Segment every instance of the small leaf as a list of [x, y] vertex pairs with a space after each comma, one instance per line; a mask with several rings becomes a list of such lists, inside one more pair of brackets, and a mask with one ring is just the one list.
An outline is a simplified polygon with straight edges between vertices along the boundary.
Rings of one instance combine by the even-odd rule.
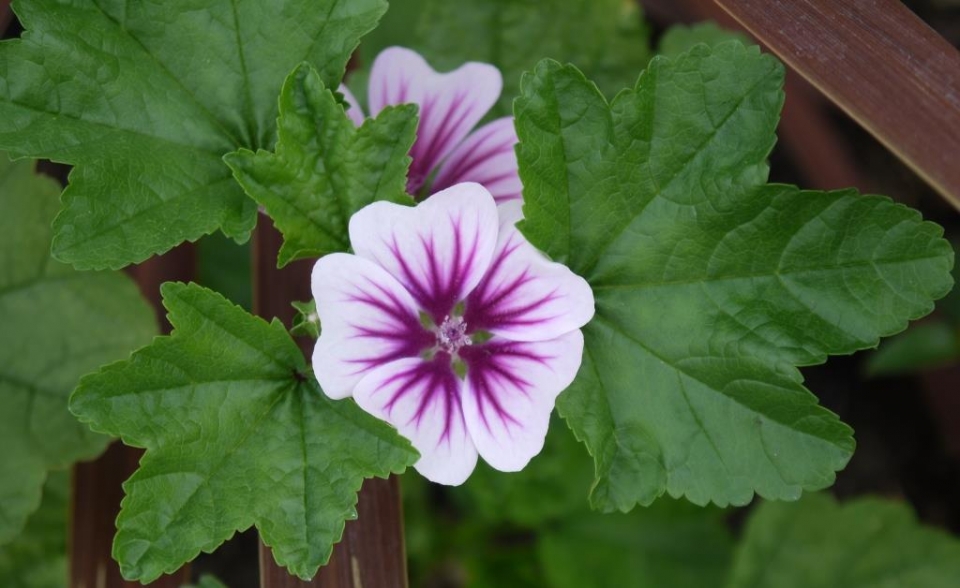
[[313, 300], [303, 302], [294, 301], [291, 304], [297, 311], [290, 331], [292, 335], [299, 336], [307, 336], [315, 339], [319, 338], [320, 330], [319, 318], [316, 309], [316, 302]]
[[620, 93], [610, 104], [576, 68], [545, 60], [524, 81], [523, 96], [517, 100], [518, 156], [525, 200], [522, 230], [534, 244], [587, 279], [595, 291], [596, 317], [585, 329], [584, 361], [574, 385], [558, 398], [558, 409], [596, 460], [597, 479], [590, 499], [596, 508], [627, 510], [637, 503], [648, 504], [665, 492], [698, 503], [747, 504], [755, 493], [774, 499], [797, 499], [802, 491], [828, 487], [853, 452], [852, 431], [805, 389], [797, 366], [824, 362], [827, 356], [875, 346], [879, 337], [903, 331], [908, 320], [925, 315], [950, 288], [953, 254], [938, 225], [922, 221], [918, 213], [883, 197], [857, 195], [854, 191], [814, 192], [783, 185], [767, 185], [767, 162], [782, 101], [783, 68], [775, 59], [734, 42], [711, 48], [701, 44], [674, 59], [654, 58], [633, 90]]
[[345, 519], [356, 517], [356, 494], [364, 478], [398, 473], [417, 459], [417, 453], [392, 428], [361, 411], [351, 400], [332, 401], [317, 387], [302, 354], [279, 321], [268, 323], [243, 311], [217, 294], [195, 285], [167, 283], [161, 289], [174, 331], [135, 353], [130, 360], [113, 364], [83, 379], [71, 400], [70, 409], [93, 428], [120, 436], [127, 444], [148, 449], [137, 472], [124, 484], [126, 494], [118, 520], [113, 552], [125, 577], [146, 583], [175, 570], [202, 551], [210, 552], [236, 532], [255, 525], [279, 564], [308, 580], [329, 557], [333, 543], [340, 539]]
[[810, 495], [795, 503], [763, 503], [751, 517], [736, 555], [727, 588], [742, 588], [758, 586], [775, 586], [779, 588], [825, 588], [839, 586], [864, 587], [896, 586], [934, 588], [953, 588], [960, 577], [960, 542], [940, 531], [920, 526], [906, 505], [874, 498], [859, 499], [840, 505], [829, 495]]
[[405, 191], [406, 174], [411, 159], [406, 155], [415, 140], [417, 124], [416, 107], [411, 105], [385, 108], [375, 119], [369, 119], [357, 130], [331, 91], [326, 88], [319, 74], [308, 65], [301, 65], [288, 76], [280, 96], [279, 140], [275, 152], [240, 150], [225, 157], [237, 180], [250, 196], [264, 207], [285, 238], [277, 260], [280, 267], [298, 258], [311, 257], [349, 249], [348, 222], [353, 213], [374, 201], [387, 200], [403, 204], [414, 204]]
[[0, 447], [4, 453], [0, 463], [0, 544], [10, 540], [22, 527], [28, 515], [38, 507], [44, 479], [49, 469], [67, 467], [77, 460], [93, 458], [105, 448], [109, 438], [92, 433], [67, 411], [67, 399], [80, 376], [145, 344], [157, 330], [154, 315], [128, 277], [115, 273], [80, 273], [49, 258], [50, 224], [58, 205], [59, 186], [52, 179], [35, 174], [32, 160], [12, 162], [0, 151]]
[[219, 229], [239, 242], [247, 239], [256, 220], [256, 208], [235, 183], [221, 156], [243, 146], [252, 149], [271, 146], [275, 140], [276, 98], [285, 74], [303, 60], [317, 65], [324, 83], [335, 87], [359, 38], [373, 27], [386, 9], [385, 0], [285, 0], [267, 3], [260, 0], [167, 0], [163, 2], [24, 0], [14, 4], [25, 31], [21, 39], [0, 43], [0, 146], [18, 154], [51, 159], [76, 165], [63, 199], [63, 211], [56, 221], [55, 256], [80, 268], [117, 268]]

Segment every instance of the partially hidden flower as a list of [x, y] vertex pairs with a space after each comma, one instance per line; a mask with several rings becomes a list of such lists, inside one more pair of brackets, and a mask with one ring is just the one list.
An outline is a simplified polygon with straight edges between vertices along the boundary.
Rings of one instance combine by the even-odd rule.
[[[502, 89], [502, 77], [498, 69], [488, 64], [470, 62], [451, 72], [439, 73], [433, 70], [420, 55], [409, 49], [393, 47], [381, 52], [374, 61], [369, 77], [368, 102], [372, 116], [376, 116], [385, 106], [412, 103], [419, 105], [419, 123], [416, 140], [410, 151], [412, 160], [408, 175], [407, 191], [414, 196], [437, 192], [461, 182], [477, 182], [487, 188], [498, 202], [521, 198], [522, 187], [517, 170], [518, 166], [514, 149], [517, 139], [512, 117], [499, 118], [470, 133], [496, 102]], [[339, 88], [350, 106], [347, 113], [358, 126], [362, 124], [364, 115], [355, 98], [344, 85]]]
[[422, 455], [415, 466], [427, 479], [446, 484], [460, 484], [473, 472], [479, 456], [499, 471], [518, 471], [541, 451], [556, 396], [572, 382], [582, 361], [583, 337], [580, 328], [594, 316], [594, 299], [588, 283], [563, 265], [548, 260], [529, 243], [513, 225], [521, 218], [521, 203], [513, 200], [498, 207], [489, 191], [475, 183], [463, 183], [435, 194], [413, 208], [380, 201], [363, 208], [350, 219], [349, 232], [354, 254], [336, 253], [321, 258], [314, 268], [311, 283], [322, 328], [313, 356], [313, 366], [324, 393], [336, 399], [352, 396], [363, 410], [394, 425]]

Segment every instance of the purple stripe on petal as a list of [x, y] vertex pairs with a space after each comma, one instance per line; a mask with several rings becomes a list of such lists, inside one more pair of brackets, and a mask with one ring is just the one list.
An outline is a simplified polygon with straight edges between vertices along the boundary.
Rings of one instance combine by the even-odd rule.
[[375, 262], [393, 275], [411, 295], [420, 309], [430, 314], [438, 326], [480, 281], [489, 264], [497, 238], [499, 221], [495, 204], [489, 192], [477, 184], [460, 184], [436, 194], [413, 208], [381, 202], [366, 207], [353, 216], [350, 223], [351, 242], [357, 255]]
[[[488, 331], [509, 339], [525, 341], [548, 340], [583, 326], [593, 316], [593, 297], [589, 285], [563, 265], [551, 262], [532, 247], [510, 222], [517, 215], [507, 215], [511, 217], [501, 222], [496, 252], [484, 277], [467, 298], [464, 319], [468, 326], [468, 332]], [[500, 207], [520, 207], [519, 203], [511, 202]]]
[[355, 385], [366, 372], [381, 364], [405, 357], [415, 357], [435, 344], [435, 336], [420, 324], [416, 302], [394, 277], [369, 260], [346, 254], [331, 254], [317, 262], [312, 277], [312, 287], [322, 328], [313, 356], [314, 370], [324, 392], [335, 399], [350, 396]]
[[517, 162], [514, 148], [518, 140], [514, 129], [512, 117], [505, 117], [492, 122], [480, 128], [465, 139], [442, 163], [433, 184], [433, 189], [441, 190], [458, 183], [467, 181], [479, 183], [489, 189], [498, 203], [520, 198], [522, 187], [519, 179]]
[[572, 382], [582, 360], [583, 336], [577, 330], [552, 340], [535, 342], [509, 341], [495, 337], [486, 343], [462, 349], [461, 354], [468, 367], [463, 399], [463, 409], [467, 428], [481, 456], [494, 468], [504, 471], [518, 471], [541, 450], [556, 396]]
[[407, 358], [381, 366], [372, 371], [358, 383], [354, 395], [359, 406], [371, 414], [394, 425], [403, 436], [408, 438], [422, 456], [414, 467], [430, 480], [447, 484], [458, 484], [464, 481], [476, 464], [477, 453], [467, 431], [462, 408], [462, 383], [452, 370], [450, 355], [440, 352], [433, 359]]

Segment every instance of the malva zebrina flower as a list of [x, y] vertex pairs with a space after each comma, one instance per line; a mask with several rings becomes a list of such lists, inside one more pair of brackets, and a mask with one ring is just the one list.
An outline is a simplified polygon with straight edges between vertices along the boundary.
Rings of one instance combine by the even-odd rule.
[[437, 193], [412, 208], [382, 201], [363, 208], [350, 219], [349, 232], [354, 254], [334, 253], [320, 259], [312, 272], [312, 287], [322, 328], [312, 359], [316, 375], [326, 395], [337, 399], [352, 396], [361, 408], [395, 426], [422, 455], [414, 467], [425, 477], [438, 483], [461, 484], [473, 472], [479, 456], [499, 471], [517, 471], [542, 449], [555, 399], [573, 380], [582, 361], [583, 337], [580, 328], [593, 317], [594, 303], [590, 285], [563, 265], [550, 261], [533, 247], [514, 226], [521, 217], [521, 202], [514, 200], [498, 206], [490, 192], [478, 183], [462, 183]]
[[[439, 191], [461, 182], [478, 182], [491, 192], [498, 203], [521, 198], [522, 187], [517, 171], [517, 162], [514, 150], [517, 139], [512, 117], [499, 118], [470, 133], [496, 102], [502, 89], [502, 77], [498, 69], [488, 64], [470, 62], [451, 72], [439, 73], [433, 70], [419, 54], [408, 49], [393, 47], [381, 52], [374, 61], [369, 78], [368, 101], [372, 116], [376, 116], [385, 106], [412, 102], [419, 106], [419, 122], [416, 141], [409, 152], [412, 160], [408, 175], [407, 191], [415, 197]], [[339, 89], [350, 106], [347, 113], [357, 126], [363, 123], [364, 115], [355, 98], [344, 85]]]

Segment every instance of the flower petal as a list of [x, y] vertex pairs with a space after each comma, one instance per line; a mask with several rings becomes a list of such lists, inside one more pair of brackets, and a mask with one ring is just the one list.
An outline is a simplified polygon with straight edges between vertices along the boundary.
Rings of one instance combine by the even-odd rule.
[[522, 198], [522, 186], [518, 173], [518, 164], [514, 148], [518, 141], [512, 117], [504, 117], [487, 124], [472, 133], [443, 161], [431, 188], [438, 191], [460, 182], [475, 182], [481, 184], [491, 192], [498, 204], [511, 200]]
[[343, 96], [349, 107], [346, 111], [347, 116], [352, 120], [357, 127], [362, 125], [365, 117], [363, 111], [359, 105], [359, 102], [346, 85], [341, 84], [338, 89], [338, 90]]
[[480, 455], [494, 468], [503, 471], [519, 471], [542, 449], [555, 399], [573, 381], [582, 360], [583, 336], [578, 329], [555, 339], [538, 342], [520, 342], [494, 339], [482, 345], [461, 349], [461, 355], [468, 366], [463, 401], [463, 410], [467, 428]]
[[434, 168], [459, 144], [495, 103], [502, 89], [502, 78], [499, 70], [488, 64], [470, 62], [449, 73], [436, 73], [420, 55], [408, 49], [392, 47], [380, 53], [374, 61], [370, 77], [369, 103], [373, 117], [386, 106], [409, 102], [418, 103], [420, 120], [417, 139], [410, 153], [413, 160], [409, 172], [408, 188], [413, 195], [417, 193]]
[[433, 360], [416, 359], [401, 359], [373, 370], [357, 384], [354, 397], [359, 406], [371, 414], [394, 425], [402, 436], [408, 438], [422, 456], [414, 466], [425, 478], [442, 484], [457, 485], [465, 481], [477, 464], [477, 451], [467, 431], [461, 407], [461, 389], [463, 384], [454, 373], [450, 365], [450, 356], [439, 352]]
[[477, 284], [489, 266], [497, 238], [498, 212], [492, 196], [479, 184], [466, 183], [457, 185], [432, 196], [414, 208], [385, 202], [376, 202], [360, 210], [351, 218], [349, 228], [351, 243], [357, 255], [372, 261], [392, 274], [413, 297], [421, 309], [429, 313], [438, 325]]
[[496, 251], [484, 278], [467, 298], [464, 319], [470, 331], [485, 330], [509, 339], [523, 341], [549, 340], [583, 326], [594, 316], [593, 293], [588, 283], [563, 265], [549, 260], [529, 243], [513, 224], [521, 217], [521, 201], [512, 201], [500, 206], [501, 222]]
[[339, 399], [350, 396], [358, 382], [375, 367], [403, 357], [415, 357], [435, 343], [435, 335], [421, 327], [417, 305], [407, 291], [390, 275], [371, 261], [352, 255], [336, 253], [321, 258], [314, 267], [311, 283], [322, 330], [313, 352], [313, 367], [321, 387], [328, 396]]

